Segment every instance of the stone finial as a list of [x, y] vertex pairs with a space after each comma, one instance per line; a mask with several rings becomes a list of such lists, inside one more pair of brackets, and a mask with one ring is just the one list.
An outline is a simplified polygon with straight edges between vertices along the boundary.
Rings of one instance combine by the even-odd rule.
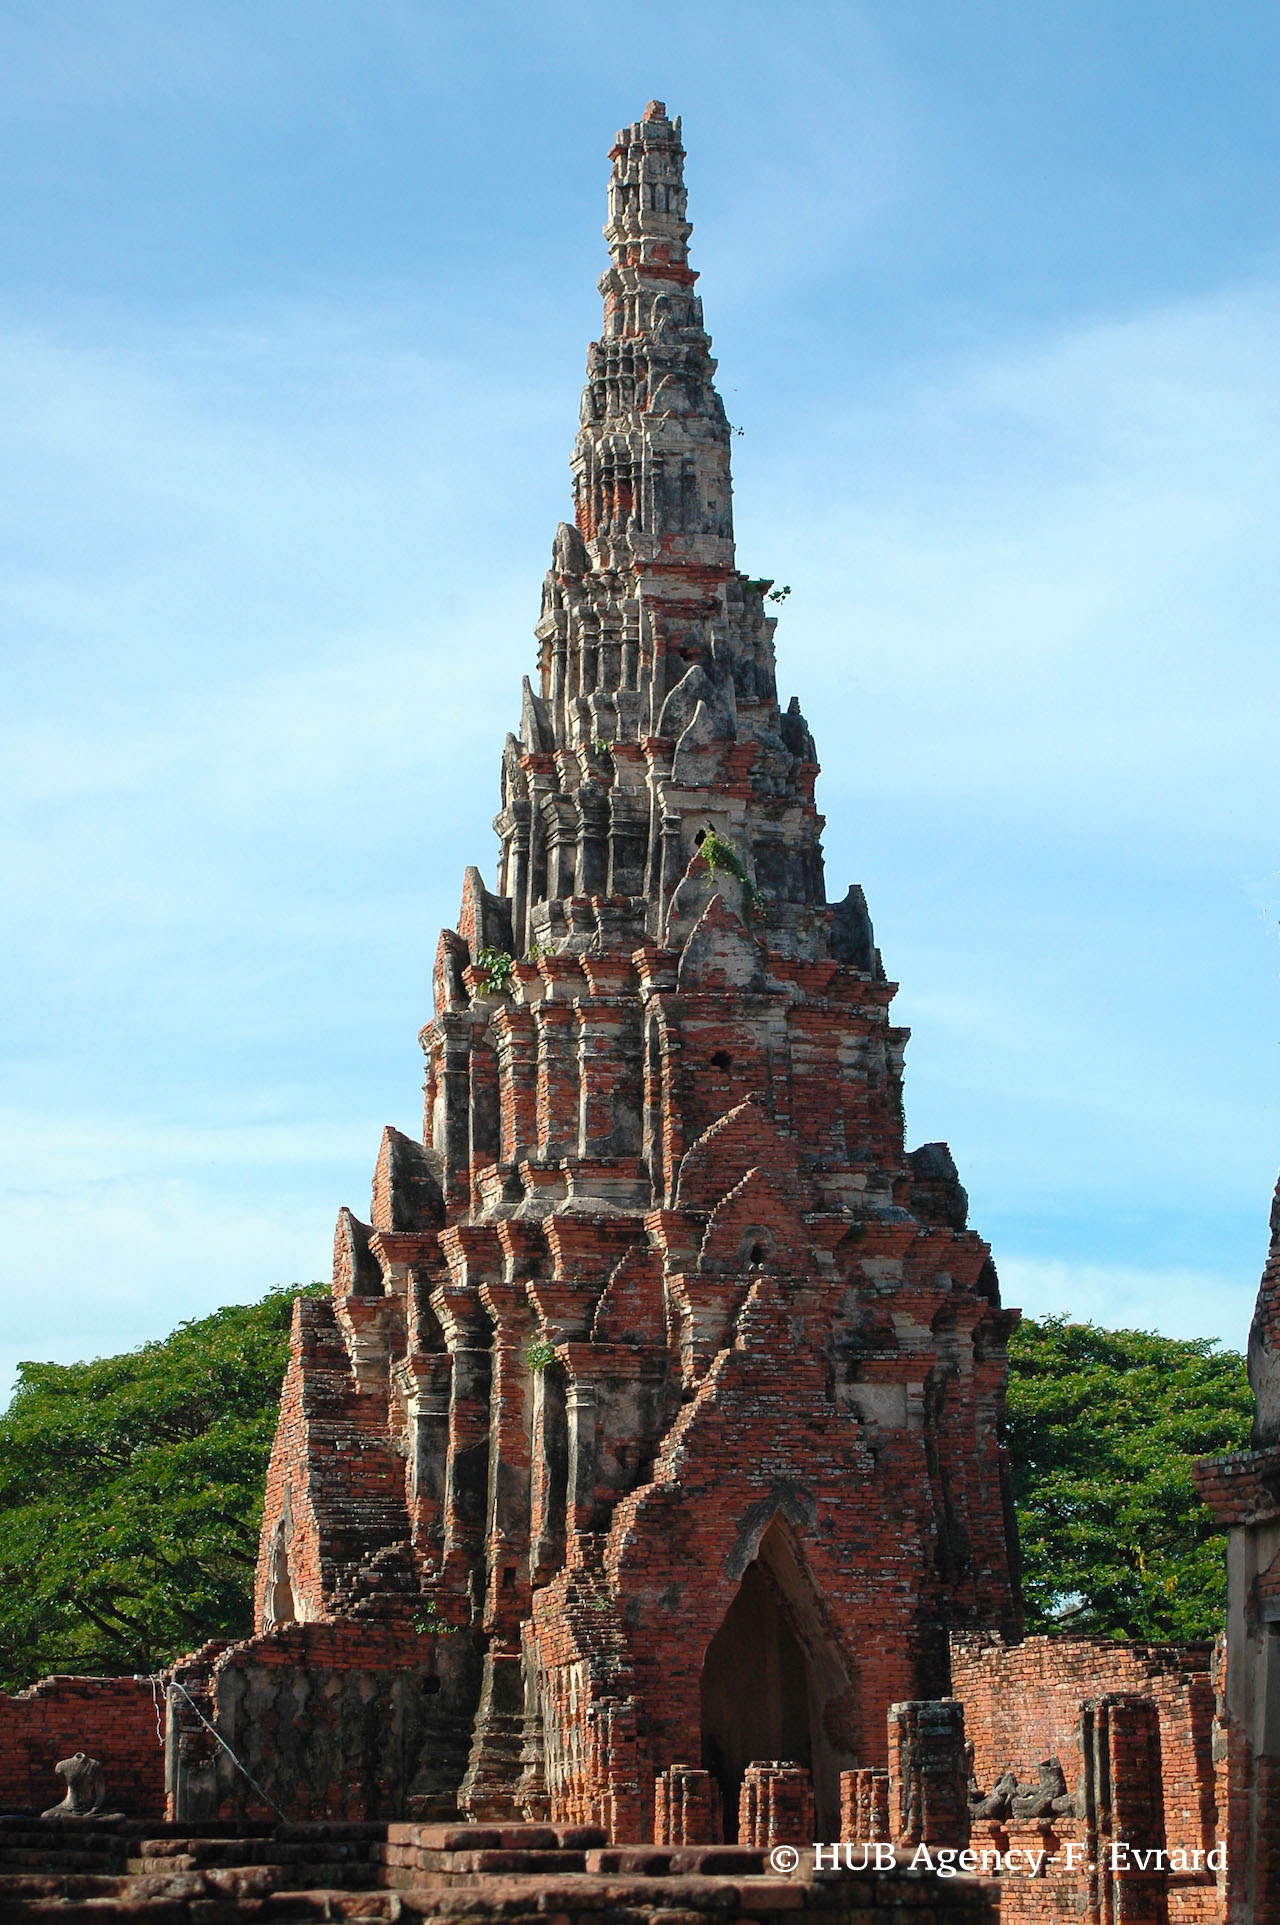
[[652, 101], [641, 119], [620, 130], [613, 148], [608, 221], [604, 229], [617, 269], [631, 268], [654, 273], [659, 283], [691, 286], [694, 278], [685, 265], [690, 227], [685, 217], [686, 201], [683, 173], [684, 154], [677, 125], [667, 118], [664, 102]]

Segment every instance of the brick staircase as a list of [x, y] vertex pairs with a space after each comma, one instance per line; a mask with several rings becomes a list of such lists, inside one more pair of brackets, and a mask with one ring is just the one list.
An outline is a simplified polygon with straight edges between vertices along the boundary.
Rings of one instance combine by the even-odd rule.
[[649, 1925], [660, 1919], [747, 1921], [752, 1925], [797, 1925], [796, 1910], [819, 1914], [816, 1925], [887, 1925], [902, 1918], [904, 1903], [921, 1925], [977, 1925], [994, 1918], [987, 1894], [967, 1880], [940, 1885], [907, 1873], [790, 1879], [769, 1875], [765, 1851], [736, 1846], [609, 1845], [602, 1830], [578, 1826], [334, 1822], [241, 1828], [122, 1819], [53, 1820], [0, 1816], [0, 1925], [47, 1920], [63, 1925], [250, 1925], [290, 1925], [290, 1921], [346, 1921], [348, 1925], [404, 1925], [426, 1919], [490, 1921], [496, 1925]]

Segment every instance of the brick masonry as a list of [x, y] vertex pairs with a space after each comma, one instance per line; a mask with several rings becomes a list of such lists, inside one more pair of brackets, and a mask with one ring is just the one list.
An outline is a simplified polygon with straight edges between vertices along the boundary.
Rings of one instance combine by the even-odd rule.
[[[496, 886], [467, 870], [458, 922], [436, 946], [421, 1135], [384, 1131], [366, 1218], [339, 1211], [330, 1299], [298, 1302], [268, 1477], [251, 1640], [207, 1647], [175, 1668], [167, 1710], [167, 1806], [174, 1824], [437, 1821], [594, 1827], [625, 1853], [819, 1837], [1051, 1847], [1156, 1832], [1172, 1844], [1251, 1838], [1239, 1905], [1278, 1888], [1270, 1745], [1255, 1680], [1280, 1612], [1280, 1256], [1274, 1248], [1250, 1356], [1264, 1416], [1255, 1451], [1204, 1473], [1257, 1581], [1233, 1622], [1232, 1711], [1203, 1652], [1021, 1636], [1012, 1511], [1002, 1441], [1009, 1311], [946, 1145], [906, 1146], [902, 1094], [905, 1041], [861, 889], [828, 902], [815, 793], [817, 749], [797, 702], [778, 701], [770, 584], [736, 567], [726, 420], [689, 257], [680, 123], [655, 101], [612, 147], [602, 337], [591, 347], [572, 465], [576, 520], [557, 529], [517, 725], [502, 748]], [[1210, 1879], [1133, 1883], [1007, 1879], [1004, 1917], [1209, 1921], [1230, 1896]], [[964, 1739], [979, 1790], [1061, 1759], [1072, 1809], [970, 1821]], [[9, 1700], [31, 1757], [44, 1741], [33, 1704]]]
[[[708, 1773], [732, 1829], [750, 1765], [777, 1760], [804, 1774], [825, 1833], [838, 1825], [841, 1771], [884, 1761], [888, 1705], [945, 1694], [951, 1630], [1017, 1635], [1007, 1485], [1000, 1442], [1009, 1313], [945, 1145], [904, 1145], [901, 1030], [860, 889], [830, 905], [823, 880], [814, 741], [797, 704], [778, 700], [768, 583], [740, 573], [734, 559], [728, 429], [688, 254], [680, 127], [654, 102], [612, 150], [603, 335], [591, 349], [573, 464], [576, 522], [558, 529], [518, 725], [504, 747], [496, 887], [467, 871], [458, 923], [437, 946], [422, 1139], [387, 1130], [377, 1158], [368, 1220], [339, 1213], [331, 1301], [300, 1303], [268, 1482], [252, 1644], [216, 1658], [204, 1684], [210, 1707], [286, 1808], [378, 1812], [429, 1794], [476, 1818], [599, 1824], [620, 1841], [653, 1835], [656, 1783], [682, 1764]], [[432, 1692], [421, 1717], [401, 1706], [401, 1763], [347, 1742], [341, 1664], [358, 1664], [368, 1702], [391, 1702], [367, 1643], [382, 1624], [419, 1641], [409, 1667]], [[188, 1731], [189, 1795], [202, 1810], [230, 1810], [242, 1792]], [[291, 1701], [327, 1735], [279, 1746]], [[428, 1792], [414, 1750], [431, 1730], [437, 1763]], [[341, 1661], [315, 1641], [333, 1626]]]
[[1228, 1599], [1225, 1660], [1220, 1675], [1215, 1743], [1219, 1771], [1218, 1798], [1225, 1817], [1229, 1849], [1225, 1888], [1226, 1912], [1232, 1925], [1280, 1915], [1280, 1183], [1271, 1207], [1270, 1242], [1249, 1337], [1247, 1366], [1257, 1405], [1250, 1450], [1197, 1465], [1197, 1485], [1228, 1539]]
[[52, 1676], [17, 1694], [0, 1693], [0, 1808], [41, 1811], [60, 1803], [67, 1786], [54, 1770], [55, 1763], [82, 1751], [100, 1761], [106, 1774], [108, 1805], [131, 1816], [162, 1816], [165, 1797], [164, 1748], [158, 1730], [163, 1714], [163, 1691], [159, 1695], [159, 1709], [149, 1680]]

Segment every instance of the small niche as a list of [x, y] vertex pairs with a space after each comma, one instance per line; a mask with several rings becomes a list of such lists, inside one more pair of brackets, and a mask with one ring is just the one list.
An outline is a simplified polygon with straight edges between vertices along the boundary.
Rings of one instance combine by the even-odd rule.
[[723, 1071], [729, 1071], [732, 1066], [732, 1059], [728, 1051], [722, 1049], [714, 1052], [709, 1059], [712, 1065]]

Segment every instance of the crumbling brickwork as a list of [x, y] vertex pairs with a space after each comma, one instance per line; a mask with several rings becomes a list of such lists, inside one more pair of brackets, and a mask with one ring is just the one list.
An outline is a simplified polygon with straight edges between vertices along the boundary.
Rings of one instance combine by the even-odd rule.
[[[784, 1759], [808, 1776], [824, 1833], [838, 1825], [840, 1772], [884, 1760], [888, 1704], [945, 1694], [951, 1629], [1017, 1633], [1000, 1431], [1009, 1329], [987, 1247], [966, 1225], [966, 1199], [945, 1145], [906, 1150], [901, 1093], [904, 1043], [861, 890], [827, 903], [814, 791], [817, 752], [797, 702], [778, 703], [769, 588], [735, 565], [727, 424], [690, 264], [680, 125], [655, 102], [612, 149], [602, 337], [592, 348], [572, 464], [576, 520], [557, 531], [537, 628], [537, 664], [502, 756], [496, 885], [468, 870], [458, 924], [437, 946], [422, 1140], [388, 1129], [377, 1159], [368, 1221], [339, 1214], [331, 1302], [300, 1304], [268, 1486], [257, 1585], [259, 1645], [218, 1662], [218, 1720], [232, 1715], [229, 1680], [315, 1661], [286, 1631], [413, 1612], [459, 1654], [436, 1672], [435, 1721], [468, 1734], [451, 1793], [471, 1816], [603, 1825], [618, 1840], [652, 1835], [655, 1779], [683, 1762], [708, 1772], [730, 1829], [750, 1764]], [[255, 1682], [234, 1714], [245, 1736], [267, 1701]]]
[[1158, 1713], [1166, 1821], [1170, 1837], [1189, 1846], [1211, 1848], [1217, 1838], [1213, 1742], [1214, 1695], [1210, 1646], [1141, 1645], [1102, 1638], [1034, 1637], [1010, 1649], [997, 1640], [958, 1636], [952, 1642], [952, 1686], [964, 1706], [966, 1737], [973, 1747], [973, 1775], [988, 1787], [1009, 1769], [1024, 1783], [1034, 1780], [1040, 1759], [1061, 1758], [1072, 1793], [1081, 1792], [1079, 1742], [1080, 1708], [1086, 1700], [1117, 1694], [1150, 1696]]
[[[436, 947], [422, 1133], [383, 1132], [367, 1218], [339, 1211], [330, 1298], [298, 1301], [268, 1478], [250, 1640], [209, 1645], [174, 1668], [166, 1700], [166, 1809], [186, 1845], [222, 1828], [311, 1820], [319, 1848], [361, 1831], [390, 1879], [563, 1872], [589, 1882], [538, 1904], [565, 1918], [622, 1905], [671, 1912], [679, 1879], [762, 1872], [765, 1851], [823, 1841], [968, 1850], [1001, 1875], [1005, 1924], [1192, 1925], [1269, 1917], [1280, 1908], [1280, 1198], [1249, 1358], [1260, 1414], [1252, 1452], [1202, 1468], [1202, 1486], [1232, 1537], [1230, 1664], [1215, 1693], [1208, 1650], [1021, 1637], [1012, 1516], [1002, 1442], [1009, 1312], [946, 1144], [905, 1145], [902, 1094], [905, 1040], [861, 889], [826, 900], [815, 745], [798, 704], [777, 699], [770, 586], [735, 565], [727, 423], [689, 257], [680, 124], [656, 101], [612, 148], [602, 337], [591, 348], [573, 462], [575, 521], [557, 529], [518, 724], [502, 750], [496, 886], [467, 870], [458, 923]], [[0, 1797], [53, 1803], [58, 1752], [93, 1750], [125, 1809], [156, 1809], [159, 1755], [146, 1682], [56, 1680], [0, 1705]], [[742, 1901], [754, 1916], [842, 1905], [814, 1875]], [[1225, 1825], [1231, 1868], [1111, 1865], [1112, 1847], [1220, 1857]], [[927, 1900], [939, 1916], [987, 1916], [991, 1893], [944, 1886]], [[868, 1919], [919, 1885], [844, 1887]], [[524, 1901], [506, 1887], [475, 1895], [475, 1912]], [[620, 1883], [648, 1869], [670, 1882], [656, 1897]]]
[[[1010, 1774], [1023, 1794], [997, 1816], [972, 1822], [971, 1845], [1046, 1852], [1045, 1865], [1034, 1877], [1009, 1883], [1002, 1912], [1014, 1921], [1059, 1917], [1083, 1903], [1087, 1918], [1167, 1919], [1174, 1925], [1209, 1925], [1224, 1916], [1217, 1860], [1226, 1857], [1225, 1813], [1219, 1811], [1214, 1754], [1214, 1690], [1208, 1646], [1143, 1645], [1112, 1640], [1036, 1637], [1010, 1648], [1000, 1640], [959, 1634], [952, 1641], [952, 1687], [963, 1708], [974, 1785], [988, 1795]], [[1111, 1869], [1112, 1846], [1169, 1854], [1159, 1873]], [[1063, 1796], [1033, 1819], [1023, 1812], [1052, 1763], [1061, 1766]]]
[[1248, 1369], [1257, 1405], [1250, 1450], [1197, 1465], [1197, 1486], [1228, 1538], [1228, 1599], [1225, 1666], [1220, 1677], [1216, 1737], [1220, 1763], [1220, 1799], [1225, 1808], [1228, 1861], [1223, 1883], [1228, 1919], [1234, 1925], [1280, 1914], [1280, 1183], [1272, 1202], [1269, 1247], [1249, 1336]]

